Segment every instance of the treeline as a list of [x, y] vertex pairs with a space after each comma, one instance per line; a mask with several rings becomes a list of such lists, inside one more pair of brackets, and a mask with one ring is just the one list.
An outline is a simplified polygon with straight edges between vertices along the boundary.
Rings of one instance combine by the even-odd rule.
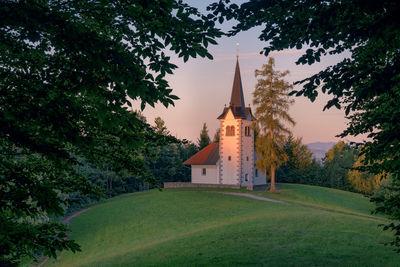
[[[142, 175], [138, 176], [126, 175], [114, 172], [106, 166], [102, 169], [97, 168], [83, 160], [77, 167], [78, 172], [87, 178], [90, 182], [98, 187], [100, 192], [100, 197], [112, 197], [120, 194], [146, 190], [154, 188], [162, 187], [163, 182], [182, 181], [190, 181], [190, 167], [183, 164], [184, 161], [206, 146], [211, 142], [208, 132], [207, 125], [204, 123], [200, 133], [199, 138], [196, 144], [185, 139], [181, 140], [171, 135], [164, 122], [159, 116], [154, 121], [153, 130], [160, 136], [162, 136], [169, 141], [158, 144], [148, 144], [146, 149], [139, 155], [143, 158]], [[85, 197], [84, 201], [81, 200], [79, 206], [73, 206], [71, 210], [74, 210], [90, 201], [97, 201], [94, 199]], [[140, 112], [136, 112], [138, 118], [147, 124], [146, 118]], [[76, 194], [74, 197], [79, 198]]]
[[305, 144], [303, 144], [301, 138], [294, 138], [291, 134], [285, 142], [284, 149], [287, 155], [287, 161], [278, 169], [277, 176], [279, 182], [296, 183], [315, 185], [362, 193], [370, 195], [380, 188], [381, 184], [385, 179], [385, 175], [373, 175], [364, 170], [363, 161], [363, 157], [360, 153], [360, 149], [344, 142], [340, 141], [333, 146], [326, 154], [321, 163], [314, 158], [312, 153]]

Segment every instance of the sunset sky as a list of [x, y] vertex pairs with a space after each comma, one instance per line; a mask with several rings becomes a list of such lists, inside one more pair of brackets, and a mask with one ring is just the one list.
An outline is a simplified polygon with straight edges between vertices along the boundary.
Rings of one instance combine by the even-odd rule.
[[[185, 138], [192, 141], [196, 141], [203, 123], [207, 123], [211, 139], [219, 125], [216, 118], [222, 112], [224, 105], [229, 103], [234, 73], [237, 46], [239, 42], [239, 59], [246, 105], [252, 105], [252, 94], [256, 81], [254, 74], [255, 69], [259, 68], [267, 62], [267, 58], [259, 53], [263, 47], [263, 43], [257, 39], [260, 29], [254, 29], [230, 38], [225, 37], [218, 40], [218, 45], [210, 47], [210, 51], [215, 60], [201, 59], [192, 59], [185, 63], [176, 57], [172, 57], [172, 62], [180, 67], [168, 79], [175, 95], [181, 98], [175, 102], [175, 107], [166, 108], [159, 104], [154, 108], [147, 106], [144, 113], [149, 123], [153, 123], [155, 117], [159, 116], [165, 121], [170, 132], [180, 138]], [[295, 136], [302, 137], [305, 143], [320, 141], [338, 141], [335, 135], [339, 134], [346, 126], [346, 120], [343, 111], [334, 108], [323, 112], [323, 107], [330, 96], [320, 94], [317, 100], [313, 103], [303, 97], [295, 97], [295, 104], [290, 108], [290, 113], [296, 122], [293, 132]], [[320, 63], [311, 66], [295, 65], [296, 61], [303, 51], [297, 50], [285, 50], [277, 52], [273, 52], [269, 55], [275, 58], [277, 70], [290, 70], [288, 81], [293, 82], [307, 77], [340, 60], [347, 55], [322, 58]], [[192, 5], [204, 10], [208, 1], [189, 1]], [[349, 138], [347, 140], [360, 142], [361, 138]], [[229, 23], [221, 26], [223, 30], [229, 29]]]

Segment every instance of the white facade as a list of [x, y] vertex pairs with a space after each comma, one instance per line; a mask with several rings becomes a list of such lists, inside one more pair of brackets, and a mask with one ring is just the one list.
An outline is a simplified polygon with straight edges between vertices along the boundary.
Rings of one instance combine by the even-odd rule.
[[[220, 139], [219, 144], [220, 166], [220, 183], [223, 184], [238, 185], [240, 182], [240, 163], [240, 139], [238, 134], [240, 127], [240, 120], [236, 120], [233, 115], [233, 113], [229, 110], [225, 118], [220, 120]], [[231, 136], [227, 135], [226, 130], [227, 126], [229, 127], [233, 126], [235, 130], [235, 135]]]
[[191, 168], [191, 181], [192, 183], [201, 184], [219, 184], [219, 163], [215, 164], [217, 165], [192, 165]]
[[[246, 120], [241, 120], [241, 129], [240, 133], [241, 143], [241, 186], [247, 186], [253, 184], [254, 186], [254, 172], [255, 174], [254, 165], [254, 135], [252, 127], [252, 123], [251, 118], [248, 117]], [[246, 132], [246, 128], [248, 129]]]
[[250, 107], [245, 107], [243, 91], [240, 73], [239, 63], [237, 60], [229, 108], [225, 107], [222, 114], [218, 118], [220, 122], [220, 139], [218, 144], [214, 143], [200, 151], [185, 162], [185, 164], [191, 165], [192, 183], [203, 184], [210, 184], [233, 185], [251, 188], [253, 186], [266, 184], [266, 174], [256, 169], [256, 158], [254, 138], [254, 132], [252, 128], [253, 118]]
[[[266, 177], [265, 172], [256, 169], [255, 161], [256, 163], [254, 136], [254, 132], [252, 128], [252, 121], [250, 115], [245, 119], [239, 118], [235, 118], [231, 110], [229, 110], [224, 118], [220, 120], [220, 140], [219, 145], [220, 161], [219, 168], [220, 184], [239, 185], [243, 187], [259, 185], [266, 185]], [[235, 135], [231, 136], [226, 133], [227, 126], [235, 126]]]

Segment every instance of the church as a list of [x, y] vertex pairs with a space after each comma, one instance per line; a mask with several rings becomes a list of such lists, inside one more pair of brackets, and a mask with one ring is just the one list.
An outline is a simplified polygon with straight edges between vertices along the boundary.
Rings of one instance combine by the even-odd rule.
[[229, 106], [224, 108], [222, 112], [217, 118], [220, 124], [220, 133], [219, 142], [210, 144], [184, 162], [184, 165], [191, 165], [191, 183], [195, 184], [220, 185], [230, 185], [244, 187], [251, 189], [255, 186], [266, 184], [266, 176], [264, 172], [257, 169], [255, 162], [256, 162], [254, 135], [252, 124], [255, 119], [250, 108], [245, 106], [239, 63], [237, 58], [230, 102]]

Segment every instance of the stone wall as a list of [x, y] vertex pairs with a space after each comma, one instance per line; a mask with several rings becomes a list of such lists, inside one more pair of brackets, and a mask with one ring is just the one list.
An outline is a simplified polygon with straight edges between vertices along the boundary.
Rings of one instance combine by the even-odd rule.
[[185, 182], [164, 182], [164, 188], [208, 188], [232, 188], [237, 189], [241, 187], [237, 185], [233, 185], [215, 184], [205, 184]]

